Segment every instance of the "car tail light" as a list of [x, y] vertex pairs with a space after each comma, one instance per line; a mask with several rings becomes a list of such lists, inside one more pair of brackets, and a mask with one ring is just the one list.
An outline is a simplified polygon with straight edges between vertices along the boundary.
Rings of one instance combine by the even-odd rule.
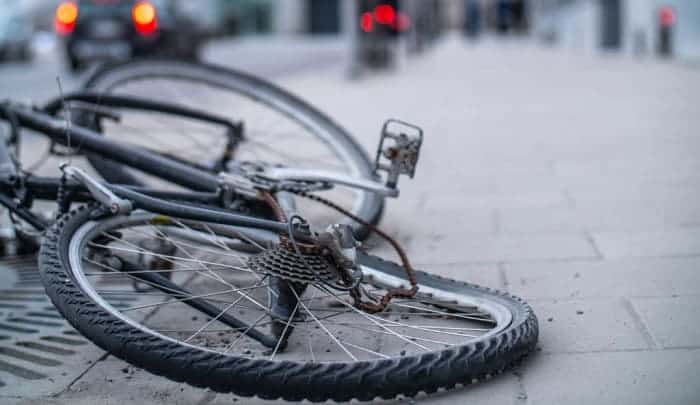
[[376, 6], [374, 12], [374, 16], [376, 20], [379, 24], [385, 25], [389, 25], [389, 26], [394, 24], [396, 20], [396, 12], [395, 8], [391, 5], [387, 4], [381, 4]]
[[55, 19], [55, 31], [60, 35], [67, 35], [73, 32], [78, 16], [78, 7], [74, 1], [66, 1], [59, 4], [60, 5], [56, 8]]
[[366, 12], [361, 15], [360, 22], [360, 27], [363, 32], [368, 33], [372, 32], [374, 27], [374, 18], [371, 12]]
[[132, 18], [136, 31], [140, 34], [145, 36], [153, 34], [157, 28], [157, 16], [155, 7], [150, 3], [146, 1], [139, 1], [132, 7]]
[[396, 21], [394, 25], [396, 30], [400, 32], [404, 32], [410, 29], [411, 25], [411, 20], [410, 18], [407, 14], [400, 12], [398, 13], [397, 14]]

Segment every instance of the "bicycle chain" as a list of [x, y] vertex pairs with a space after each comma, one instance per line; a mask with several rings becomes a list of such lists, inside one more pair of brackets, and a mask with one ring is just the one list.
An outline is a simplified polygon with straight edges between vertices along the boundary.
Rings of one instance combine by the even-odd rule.
[[297, 192], [296, 195], [312, 200], [327, 206], [348, 217], [356, 222], [365, 226], [373, 233], [384, 239], [391, 244], [401, 259], [402, 265], [410, 284], [411, 288], [394, 288], [387, 291], [378, 302], [368, 302], [362, 300], [362, 292], [357, 288], [350, 289], [350, 294], [354, 302], [356, 307], [370, 313], [377, 313], [385, 310], [393, 298], [411, 298], [415, 296], [419, 289], [413, 268], [404, 250], [396, 240], [377, 227], [362, 219], [333, 202], [320, 196], [303, 192]]

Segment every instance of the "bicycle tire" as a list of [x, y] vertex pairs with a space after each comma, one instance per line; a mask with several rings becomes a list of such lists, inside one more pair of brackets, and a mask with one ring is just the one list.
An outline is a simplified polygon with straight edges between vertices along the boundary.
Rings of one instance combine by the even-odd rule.
[[[65, 215], [47, 232], [40, 254], [40, 273], [49, 297], [64, 317], [85, 336], [106, 351], [136, 366], [169, 379], [218, 392], [272, 399], [322, 401], [372, 400], [376, 398], [390, 399], [400, 396], [413, 397], [421, 392], [430, 393], [472, 383], [499, 374], [533, 350], [538, 339], [538, 322], [531, 308], [520, 299], [498, 291], [433, 275], [420, 271], [415, 274], [420, 285], [442, 290], [454, 294], [467, 294], [508, 308], [512, 316], [511, 324], [498, 333], [463, 345], [413, 356], [348, 363], [302, 363], [290, 361], [255, 360], [198, 349], [150, 334], [125, 322], [90, 298], [77, 281], [68, 257], [70, 248], [85, 241], [73, 239], [79, 229], [100, 224], [90, 217], [91, 210], [83, 206]], [[400, 276], [404, 272], [398, 265], [368, 256], [363, 263], [385, 274]]]
[[[198, 82], [247, 95], [285, 112], [315, 131], [315, 135], [325, 142], [329, 142], [344, 153], [347, 161], [352, 163], [353, 175], [368, 179], [375, 178], [373, 164], [364, 150], [347, 131], [322, 112], [303, 100], [283, 89], [269, 82], [246, 73], [227, 68], [199, 63], [165, 60], [143, 60], [101, 67], [89, 77], [84, 86], [85, 90], [99, 93], [114, 91], [121, 85], [135, 79], [169, 77]], [[88, 155], [89, 162], [103, 178], [112, 183], [138, 185], [139, 181], [123, 166], [98, 156]], [[368, 192], [361, 192], [361, 200], [352, 208], [352, 212], [367, 222], [377, 225], [382, 216], [384, 201], [382, 197]], [[363, 239], [368, 235], [368, 231], [364, 226], [349, 222], [354, 227], [358, 238]]]

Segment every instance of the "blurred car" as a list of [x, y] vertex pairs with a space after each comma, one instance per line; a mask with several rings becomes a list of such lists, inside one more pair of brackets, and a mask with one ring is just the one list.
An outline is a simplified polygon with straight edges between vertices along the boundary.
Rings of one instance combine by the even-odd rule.
[[91, 61], [122, 60], [147, 56], [166, 56], [187, 59], [197, 59], [203, 37], [193, 17], [179, 13], [176, 2], [169, 0], [78, 0], [61, 2], [56, 9], [55, 18], [55, 32], [64, 39], [66, 60], [72, 70], [78, 70]]
[[31, 20], [25, 11], [21, 6], [21, 2], [16, 0], [0, 0], [0, 61], [13, 59], [26, 60], [31, 59], [31, 43], [33, 31], [33, 25]]
[[393, 66], [396, 56], [397, 38], [408, 29], [411, 23], [408, 15], [401, 11], [398, 0], [361, 0], [357, 9], [359, 13], [358, 47], [360, 59], [366, 67], [375, 68], [387, 68]]

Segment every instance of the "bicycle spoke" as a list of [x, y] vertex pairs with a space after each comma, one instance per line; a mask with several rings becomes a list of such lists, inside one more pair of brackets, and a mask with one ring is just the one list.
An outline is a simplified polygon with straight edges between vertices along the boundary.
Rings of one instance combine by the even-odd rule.
[[170, 260], [177, 259], [178, 261], [182, 261], [192, 263], [198, 263], [206, 264], [214, 266], [219, 266], [223, 268], [234, 270], [247, 272], [252, 273], [251, 270], [235, 266], [219, 263], [201, 260], [202, 259], [190, 259], [176, 256], [154, 253], [156, 252], [150, 252], [140, 248], [138, 249], [132, 249], [110, 246], [94, 243], [89, 246], [119, 251], [127, 253], [145, 253], [155, 257], [161, 258], [166, 260]]
[[259, 325], [259, 322], [263, 319], [269, 315], [266, 314], [262, 314], [259, 318], [246, 329], [225, 349], [223, 353], [225, 354], [229, 352], [242, 337], [247, 335], [248, 332]]
[[351, 309], [365, 318], [376, 325], [379, 326], [400, 339], [406, 342], [417, 346], [426, 351], [430, 351], [430, 349], [424, 346], [412, 341], [404, 336], [386, 327], [382, 324], [373, 319], [372, 320], [372, 315], [366, 313], [354, 307], [343, 300], [338, 298], [336, 295], [329, 291], [324, 287], [319, 287], [332, 296], [339, 302]]
[[270, 360], [274, 359], [275, 356], [285, 338], [291, 323], [295, 316], [298, 310], [300, 305], [299, 300], [293, 310], [290, 316], [285, 323], [285, 326], [271, 355], [270, 356]]
[[298, 303], [303, 307], [306, 313], [308, 313], [321, 328], [331, 339], [333, 341], [353, 360], [357, 362], [357, 358], [334, 336], [326, 327], [306, 306], [300, 298], [294, 289], [291, 289], [296, 298]]
[[[222, 295], [235, 293], [239, 293], [240, 291], [251, 290], [263, 287], [261, 286], [251, 286], [253, 287], [237, 288], [215, 292], [196, 295], [188, 295], [184, 298], [173, 299], [159, 303], [155, 303], [143, 305], [121, 309], [122, 312], [132, 311], [135, 310], [140, 309], [157, 307], [190, 301], [196, 299], [205, 298]], [[240, 299], [244, 299], [241, 296]]]
[[494, 320], [470, 316], [466, 316], [459, 314], [455, 314], [431, 309], [412, 306], [404, 304], [393, 303], [389, 305], [394, 305], [402, 307], [415, 309], [424, 311], [439, 315], [446, 316], [451, 316], [466, 319], [484, 322], [492, 323], [496, 323]]
[[209, 326], [218, 320], [222, 316], [232, 308], [239, 302], [244, 298], [240, 296], [238, 299], [230, 304], [215, 317], [212, 318], [207, 322], [198, 330], [182, 342], [187, 343], [197, 336]]

